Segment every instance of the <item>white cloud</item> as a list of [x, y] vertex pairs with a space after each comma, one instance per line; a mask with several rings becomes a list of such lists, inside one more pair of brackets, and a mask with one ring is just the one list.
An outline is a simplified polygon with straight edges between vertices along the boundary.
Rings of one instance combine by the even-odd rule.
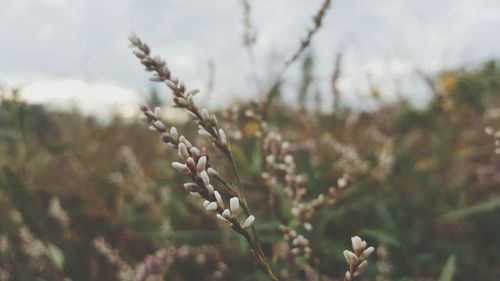
[[[127, 47], [126, 37], [133, 30], [151, 44], [154, 52], [165, 57], [175, 74], [194, 87], [206, 88], [208, 77], [207, 62], [211, 60], [216, 64], [215, 99], [209, 103], [215, 105], [235, 97], [254, 97], [259, 94], [252, 77], [256, 74], [259, 81], [269, 81], [270, 69], [291, 54], [312, 23], [311, 18], [322, 1], [284, 0], [252, 1], [252, 17], [258, 32], [258, 41], [255, 47], [256, 69], [253, 68], [242, 45], [242, 9], [240, 1], [229, 0], [196, 1], [153, 0], [149, 1], [129, 0], [74, 0], [70, 1], [52, 0], [19, 0], [0, 2], [0, 33], [2, 37], [2, 51], [0, 55], [0, 79], [33, 81], [46, 79], [57, 80], [82, 80], [94, 84], [112, 84], [137, 91], [149, 88], [146, 75]], [[317, 60], [317, 78], [325, 92], [329, 90], [329, 78], [337, 51], [344, 54], [344, 74], [341, 85], [350, 102], [360, 102], [350, 97], [367, 91], [369, 76], [384, 88], [394, 92], [399, 86], [390, 85], [398, 78], [402, 84], [414, 83], [413, 69], [419, 68], [431, 72], [444, 67], [454, 67], [500, 56], [500, 40], [495, 27], [500, 26], [500, 3], [496, 0], [424, 0], [420, 1], [398, 0], [340, 0], [334, 1], [321, 30], [314, 39], [312, 49]], [[298, 65], [287, 74], [291, 86], [295, 83]], [[289, 90], [286, 98], [293, 101], [295, 93]], [[97, 99], [91, 102], [99, 103], [104, 102]]]

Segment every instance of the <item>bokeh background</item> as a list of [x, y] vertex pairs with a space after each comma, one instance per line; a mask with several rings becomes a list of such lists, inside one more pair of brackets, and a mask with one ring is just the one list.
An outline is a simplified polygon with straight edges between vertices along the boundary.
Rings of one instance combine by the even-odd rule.
[[[377, 249], [360, 280], [500, 280], [500, 243], [497, 238], [500, 227], [499, 157], [495, 150], [500, 144], [493, 135], [484, 132], [500, 130], [500, 68], [496, 62], [500, 55], [500, 4], [496, 0], [385, 1], [334, 1], [310, 46], [286, 71], [282, 68], [313, 24], [312, 18], [323, 1], [173, 1], [22, 0], [0, 2], [0, 85], [0, 280], [124, 280], [119, 267], [105, 259], [93, 246], [94, 239], [103, 236], [131, 267], [159, 249], [184, 249], [164, 274], [166, 280], [266, 280], [255, 267], [244, 243], [200, 208], [199, 202], [188, 197], [181, 185], [186, 179], [170, 168], [177, 155], [160, 141], [137, 120], [139, 103], [162, 106], [164, 119], [202, 146], [210, 144], [195, 135], [197, 130], [183, 111], [173, 108], [166, 86], [152, 83], [128, 47], [127, 37], [132, 31], [140, 35], [190, 87], [202, 89], [197, 101], [215, 111], [229, 132], [251, 206], [255, 206], [258, 230], [268, 254], [280, 243], [279, 221], [259, 184], [263, 165], [257, 125], [242, 113], [268, 97], [268, 91], [279, 76], [284, 80], [274, 91], [268, 123], [292, 144], [299, 171], [309, 179], [309, 200], [336, 184], [338, 178], [347, 175], [352, 183], [334, 206], [321, 210], [311, 222], [313, 229], [302, 233], [311, 240], [317, 268], [327, 281], [342, 277], [345, 267], [342, 251], [349, 247], [349, 237], [359, 234]], [[245, 32], [255, 36], [255, 41], [245, 44]], [[272, 261], [277, 268], [284, 265], [277, 259]], [[310, 280], [304, 275], [295, 280]]]

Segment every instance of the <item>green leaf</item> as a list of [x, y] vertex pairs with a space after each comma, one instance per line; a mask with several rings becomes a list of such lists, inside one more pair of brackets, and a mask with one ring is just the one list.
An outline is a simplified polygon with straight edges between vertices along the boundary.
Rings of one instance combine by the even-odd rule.
[[456, 265], [456, 259], [454, 255], [451, 255], [448, 259], [446, 263], [441, 272], [440, 276], [439, 281], [452, 281], [455, 273]]
[[374, 237], [377, 241], [383, 242], [388, 245], [399, 246], [401, 244], [398, 239], [382, 231], [373, 229], [363, 229], [361, 232], [362, 235]]
[[500, 207], [500, 198], [495, 198], [486, 202], [467, 207], [449, 212], [444, 215], [437, 218], [437, 222], [448, 222], [464, 218], [473, 215], [488, 212]]

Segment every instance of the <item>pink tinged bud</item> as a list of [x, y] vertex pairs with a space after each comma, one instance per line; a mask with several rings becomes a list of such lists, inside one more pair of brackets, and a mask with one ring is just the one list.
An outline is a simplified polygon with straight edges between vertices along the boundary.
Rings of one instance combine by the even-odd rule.
[[364, 249], [363, 244], [363, 243], [362, 239], [358, 236], [351, 237], [352, 247], [355, 252], [358, 252]]
[[210, 167], [207, 170], [207, 171], [209, 175], [209, 176], [218, 177], [219, 175], [218, 173], [214, 168]]
[[217, 203], [215, 202], [211, 202], [206, 206], [206, 210], [209, 211], [213, 211], [217, 210]]
[[198, 129], [198, 134], [203, 137], [209, 138], [213, 137], [212, 136], [209, 132], [204, 129], [200, 129], [199, 131]]
[[211, 201], [205, 200], [204, 199], [203, 203], [202, 203], [204, 208], [208, 208], [207, 207], [210, 202]]
[[184, 136], [182, 136], [179, 138], [180, 142], [184, 143], [189, 150], [192, 146], [192, 145]]
[[210, 184], [206, 186], [207, 191], [210, 196], [214, 194], [215, 191], [214, 190], [213, 186]]
[[220, 140], [223, 145], [227, 145], [227, 138], [225, 133], [223, 129], [219, 129], [218, 133], [219, 131]]
[[252, 215], [250, 215], [245, 221], [242, 226], [243, 229], [247, 229], [253, 225], [255, 221], [255, 217]]
[[345, 275], [345, 279], [349, 281], [352, 279], [351, 273], [348, 271], [346, 271]]
[[356, 263], [358, 262], [358, 257], [353, 253], [351, 251], [345, 250], [343, 253], [346, 260], [349, 265], [351, 266]]
[[196, 164], [193, 158], [192, 157], [188, 157], [186, 161], [186, 164], [189, 166], [187, 167], [194, 170], [196, 166]]
[[372, 252], [373, 254], [374, 248], [375, 247], [370, 247], [366, 249], [365, 249], [362, 254], [362, 256], [361, 254], [362, 259], [366, 259]]
[[209, 113], [207, 109], [205, 108], [203, 108], [201, 112], [201, 116], [203, 121], [208, 121], [209, 119]]
[[231, 213], [229, 209], [226, 209], [222, 212], [222, 216], [228, 219], [231, 218]]
[[181, 143], [178, 144], [178, 154], [181, 159], [186, 160], [189, 158], [189, 154], [185, 144], [181, 142]]
[[161, 121], [158, 120], [153, 123], [153, 124], [157, 129], [161, 131], [165, 131], [166, 129], [166, 128], [165, 124]]
[[172, 162], [172, 167], [176, 169], [178, 171], [182, 173], [187, 173], [189, 172], [189, 168], [185, 164], [177, 162]]
[[155, 117], [159, 118], [161, 115], [161, 107], [158, 107], [158, 106], [154, 108], [154, 113]]
[[206, 171], [202, 171], [200, 174], [200, 176], [205, 186], [211, 185], [210, 184], [210, 180], [208, 175]]
[[230, 200], [230, 209], [232, 213], [236, 214], [238, 211], [240, 206], [239, 205], [239, 201], [238, 197], [232, 197]]
[[218, 204], [220, 205], [224, 205], [223, 204], [222, 198], [219, 192], [218, 191], [214, 191], [214, 195]]
[[198, 161], [198, 162], [196, 166], [197, 173], [200, 173], [205, 170], [207, 162], [207, 160], [206, 156], [201, 157]]
[[184, 186], [185, 189], [191, 192], [197, 192], [198, 188], [198, 185], [194, 183], [185, 183]]
[[177, 127], [171, 127], [170, 130], [170, 136], [171, 134], [172, 138], [177, 139], [178, 137], [178, 132], [176, 128]]

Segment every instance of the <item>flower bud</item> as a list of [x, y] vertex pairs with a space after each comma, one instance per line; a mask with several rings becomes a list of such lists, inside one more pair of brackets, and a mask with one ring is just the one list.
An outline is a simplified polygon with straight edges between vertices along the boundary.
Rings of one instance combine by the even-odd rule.
[[246, 229], [253, 225], [255, 221], [255, 217], [252, 215], [250, 215], [245, 221], [242, 226], [243, 229]]
[[230, 200], [230, 209], [232, 213], [236, 214], [238, 212], [239, 208], [239, 201], [238, 197], [232, 197]]

